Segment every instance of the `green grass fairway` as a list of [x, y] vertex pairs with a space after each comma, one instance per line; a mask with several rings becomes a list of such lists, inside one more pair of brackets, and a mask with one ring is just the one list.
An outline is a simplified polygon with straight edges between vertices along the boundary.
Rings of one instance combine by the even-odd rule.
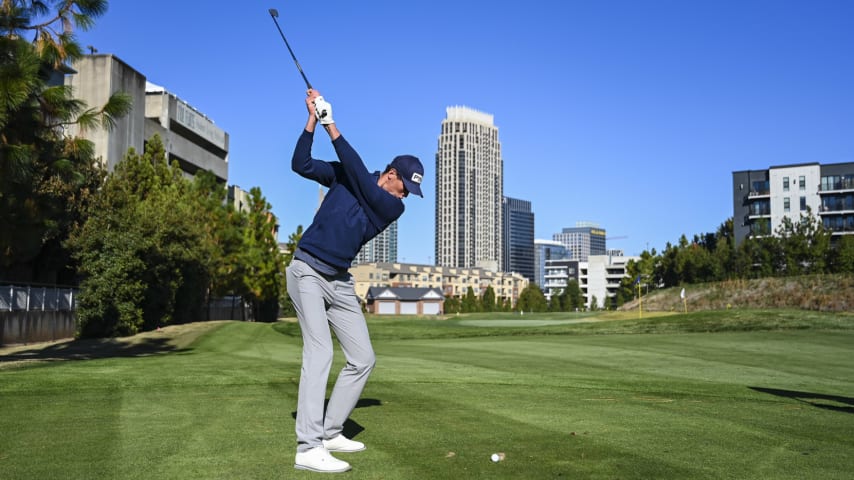
[[[656, 317], [535, 314], [526, 326], [518, 316], [497, 314], [454, 317], [446, 320], [406, 318], [369, 318], [379, 363], [345, 432], [368, 445], [365, 452], [338, 455], [352, 463], [353, 470], [339, 477], [354, 479], [851, 479], [854, 464], [854, 316], [811, 312], [766, 310], [710, 312]], [[319, 478], [323, 475], [293, 469], [295, 408], [301, 349], [298, 327], [291, 321], [272, 324], [218, 322], [178, 326], [120, 341], [78, 342], [0, 349], [0, 479], [252, 479]], [[494, 464], [489, 455], [501, 452], [506, 459]], [[344, 360], [337, 350], [335, 372]]]

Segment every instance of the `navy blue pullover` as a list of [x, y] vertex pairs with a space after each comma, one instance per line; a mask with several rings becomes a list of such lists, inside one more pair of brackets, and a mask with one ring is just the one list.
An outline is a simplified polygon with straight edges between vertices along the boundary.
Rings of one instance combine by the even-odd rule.
[[341, 135], [332, 142], [339, 160], [338, 162], [329, 162], [312, 158], [313, 132], [303, 131], [296, 145], [292, 160], [292, 169], [301, 176], [315, 181], [329, 189], [310, 226], [305, 230], [299, 243], [299, 248], [325, 263], [342, 270], [348, 269], [362, 246], [381, 232], [404, 213], [404, 202], [377, 185], [380, 172], [370, 173], [357, 153]]

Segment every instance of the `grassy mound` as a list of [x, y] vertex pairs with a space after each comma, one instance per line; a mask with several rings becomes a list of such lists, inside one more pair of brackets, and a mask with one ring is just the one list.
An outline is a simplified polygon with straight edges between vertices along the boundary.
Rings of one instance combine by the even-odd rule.
[[[838, 275], [816, 275], [793, 277], [774, 277], [746, 280], [734, 280], [685, 286], [688, 311], [704, 310], [793, 308], [807, 310], [833, 312], [847, 312], [854, 311], [854, 275], [836, 274]], [[682, 287], [677, 287], [650, 292], [642, 297], [644, 311], [682, 312], [685, 306], [680, 296]], [[638, 300], [622, 305], [621, 310], [638, 310]]]

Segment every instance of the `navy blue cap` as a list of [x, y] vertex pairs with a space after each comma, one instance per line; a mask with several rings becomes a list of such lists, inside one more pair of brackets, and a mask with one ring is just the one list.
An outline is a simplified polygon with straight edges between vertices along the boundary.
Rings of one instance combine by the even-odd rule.
[[395, 168], [399, 174], [407, 191], [410, 193], [423, 197], [421, 190], [421, 184], [424, 172], [423, 166], [417, 157], [410, 155], [401, 155], [394, 158], [391, 163], [391, 167]]

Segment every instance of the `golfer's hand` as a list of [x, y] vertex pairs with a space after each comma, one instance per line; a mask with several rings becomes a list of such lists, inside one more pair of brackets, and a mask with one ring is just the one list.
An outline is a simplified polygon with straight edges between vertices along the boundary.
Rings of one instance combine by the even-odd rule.
[[318, 96], [314, 99], [315, 111], [315, 115], [322, 125], [329, 125], [334, 123], [332, 115], [332, 107], [330, 103], [324, 100], [322, 96]]
[[312, 120], [317, 118], [316, 113], [315, 99], [321, 96], [318, 91], [311, 89], [307, 90], [307, 96], [305, 100], [306, 106]]

